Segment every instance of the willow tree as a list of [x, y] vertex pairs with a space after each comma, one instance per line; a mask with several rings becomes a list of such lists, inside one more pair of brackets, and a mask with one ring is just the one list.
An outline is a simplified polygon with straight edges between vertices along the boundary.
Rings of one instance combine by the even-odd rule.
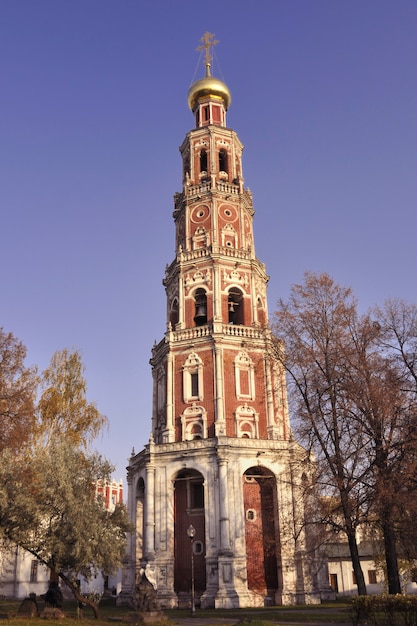
[[54, 355], [49, 366], [41, 376], [42, 390], [37, 409], [37, 425], [32, 438], [19, 453], [18, 463], [12, 450], [4, 449], [0, 455], [0, 516], [2, 536], [31, 553], [67, 585], [78, 600], [91, 606], [97, 618], [99, 608], [88, 598], [81, 595], [77, 582], [81, 575], [88, 581], [99, 571], [108, 575], [121, 565], [126, 546], [126, 532], [130, 530], [126, 509], [121, 503], [109, 512], [96, 494], [96, 482], [109, 480], [113, 469], [110, 463], [92, 450], [91, 445], [107, 420], [87, 398], [83, 364], [79, 353], [65, 350]]
[[2, 471], [3, 484], [0, 507], [3, 521], [3, 532], [6, 538], [29, 552], [48, 568], [67, 585], [77, 600], [89, 605], [98, 618], [98, 609], [94, 602], [81, 594], [77, 580], [82, 576], [88, 581], [99, 573], [112, 574], [121, 564], [126, 550], [126, 534], [130, 529], [125, 507], [119, 503], [111, 512], [105, 508], [104, 502], [97, 498], [95, 486], [99, 480], [109, 479], [112, 468], [107, 461], [96, 454], [87, 454], [64, 440], [52, 443], [47, 449], [37, 450], [33, 457], [24, 459], [13, 471]]

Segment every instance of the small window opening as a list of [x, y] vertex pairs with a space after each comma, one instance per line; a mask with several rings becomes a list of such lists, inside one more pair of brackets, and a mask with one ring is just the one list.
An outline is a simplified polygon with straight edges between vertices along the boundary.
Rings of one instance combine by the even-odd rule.
[[203, 109], [204, 121], [209, 121], [210, 117], [209, 106], [205, 106]]
[[221, 149], [219, 152], [219, 171], [221, 171], [228, 172], [227, 153], [226, 149]]
[[190, 499], [191, 509], [200, 509], [204, 508], [204, 488], [202, 482], [197, 483], [193, 481], [190, 486]]
[[34, 583], [38, 581], [38, 561], [36, 560], [32, 560], [31, 562], [30, 581], [32, 583]]
[[179, 320], [178, 300], [174, 299], [171, 306], [170, 315], [170, 319], [171, 327], [174, 329]]
[[205, 172], [207, 172], [207, 153], [205, 149], [202, 149], [200, 153], [200, 173]]
[[197, 397], [199, 396], [198, 377], [198, 372], [194, 372], [190, 374], [191, 380], [191, 393], [192, 397]]
[[228, 324], [243, 324], [243, 310], [242, 293], [237, 289], [230, 289], [228, 296]]
[[196, 326], [199, 326], [207, 324], [207, 300], [206, 293], [204, 289], [197, 289], [195, 297], [195, 315], [194, 319]]
[[337, 593], [339, 591], [338, 584], [338, 579], [337, 574], [332, 574], [332, 572], [329, 576], [329, 579], [330, 585], [333, 591]]

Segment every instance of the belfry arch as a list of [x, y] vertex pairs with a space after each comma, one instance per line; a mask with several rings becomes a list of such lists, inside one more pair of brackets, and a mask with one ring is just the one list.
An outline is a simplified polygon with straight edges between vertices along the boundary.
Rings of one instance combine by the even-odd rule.
[[247, 562], [247, 571], [248, 589], [265, 597], [270, 604], [276, 604], [276, 598], [282, 592], [281, 561], [279, 534], [279, 528], [276, 478], [271, 471], [260, 466], [248, 468], [243, 475], [243, 499], [245, 515], [245, 535]]
[[[180, 600], [181, 596], [188, 597], [191, 587], [191, 548], [193, 551], [195, 592], [197, 597], [201, 596], [206, 588], [205, 553], [205, 512], [204, 479], [201, 473], [193, 469], [184, 469], [179, 472], [174, 479], [174, 557], [175, 561], [174, 570], [174, 589]], [[187, 533], [190, 526], [194, 527], [196, 533], [192, 543]]]

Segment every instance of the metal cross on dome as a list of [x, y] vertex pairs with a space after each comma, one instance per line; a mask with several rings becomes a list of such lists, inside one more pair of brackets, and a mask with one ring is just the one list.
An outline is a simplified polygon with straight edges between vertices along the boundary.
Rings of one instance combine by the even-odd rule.
[[210, 67], [211, 62], [212, 58], [210, 54], [210, 48], [219, 43], [219, 40], [213, 40], [215, 35], [207, 31], [199, 41], [203, 43], [195, 50], [200, 51], [205, 49], [205, 63], [206, 67]]

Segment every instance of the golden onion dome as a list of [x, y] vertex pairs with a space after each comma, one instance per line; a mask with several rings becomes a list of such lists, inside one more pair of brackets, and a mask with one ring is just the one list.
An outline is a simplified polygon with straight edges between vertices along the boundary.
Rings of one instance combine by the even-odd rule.
[[225, 109], [227, 110], [231, 102], [231, 94], [225, 83], [207, 74], [206, 77], [195, 82], [190, 88], [188, 92], [188, 102], [189, 108], [193, 111], [198, 100], [203, 97], [208, 97], [221, 98], [224, 102]]

